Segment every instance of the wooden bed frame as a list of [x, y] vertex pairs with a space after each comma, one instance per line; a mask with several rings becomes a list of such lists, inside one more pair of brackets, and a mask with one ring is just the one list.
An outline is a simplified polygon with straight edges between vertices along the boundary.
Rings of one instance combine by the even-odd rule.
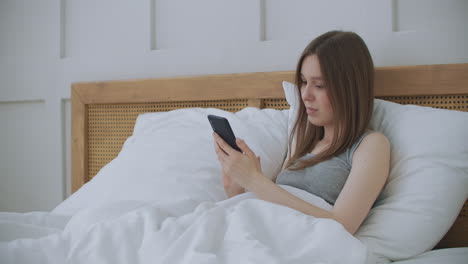
[[[293, 82], [294, 71], [285, 72], [267, 72], [168, 78], [78, 83], [72, 84], [72, 191], [74, 192], [87, 182], [106, 164], [117, 156], [125, 139], [132, 134], [135, 121], [138, 114], [146, 112], [167, 111], [180, 108], [195, 107], [213, 107], [233, 111], [237, 111], [247, 106], [266, 108], [285, 109], [289, 107], [285, 100], [282, 85], [283, 80]], [[403, 104], [415, 104], [464, 111], [468, 111], [468, 64], [447, 64], [443, 65], [426, 65], [376, 68], [375, 97]], [[452, 227], [436, 248], [440, 248], [468, 246], [468, 202], [466, 202], [458, 218]]]

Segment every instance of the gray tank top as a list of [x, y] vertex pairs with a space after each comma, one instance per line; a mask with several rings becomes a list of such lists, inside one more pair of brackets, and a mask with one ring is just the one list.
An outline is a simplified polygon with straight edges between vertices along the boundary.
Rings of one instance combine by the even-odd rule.
[[[351, 168], [353, 154], [366, 135], [371, 133], [374, 131], [366, 131], [353, 145], [341, 154], [330, 159], [298, 171], [283, 170], [277, 177], [276, 183], [279, 184], [292, 186], [306, 191], [322, 198], [333, 206], [349, 175]], [[302, 159], [309, 158], [315, 154], [308, 154], [301, 158]]]

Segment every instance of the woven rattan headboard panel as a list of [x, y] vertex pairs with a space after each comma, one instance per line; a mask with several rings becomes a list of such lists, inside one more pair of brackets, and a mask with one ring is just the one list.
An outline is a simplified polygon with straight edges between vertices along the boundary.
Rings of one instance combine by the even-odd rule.
[[[128, 103], [114, 104], [92, 104], [88, 106], [88, 180], [95, 176], [101, 168], [115, 158], [120, 151], [123, 144], [126, 139], [131, 136], [136, 119], [139, 114], [150, 112], [161, 112], [170, 111], [176, 109], [194, 107], [209, 107], [222, 109], [227, 111], [236, 112], [248, 106], [248, 100], [231, 100], [178, 102], [140, 103], [132, 104]], [[468, 95], [447, 95], [443, 96], [398, 96], [376, 97], [378, 98], [402, 104], [414, 104], [439, 108], [463, 111], [468, 111]], [[288, 109], [289, 106], [283, 97], [278, 99], [265, 99], [262, 104], [264, 108], [284, 109]]]
[[[143, 113], [152, 112], [163, 112], [183, 108], [198, 107], [223, 109], [227, 111], [236, 112], [248, 106], [248, 100], [237, 100], [232, 100], [191, 101], [165, 103], [167, 102], [128, 104], [130, 103], [116, 104], [93, 104], [89, 105], [87, 110], [88, 120], [88, 172], [87, 170], [88, 180], [95, 176], [101, 168], [115, 158], [120, 151], [125, 140], [132, 135], [135, 122], [138, 115]], [[290, 108], [285, 99], [264, 99], [263, 104], [264, 108], [285, 109]]]
[[[164, 111], [192, 107], [213, 107], [235, 112], [247, 106], [267, 108], [284, 109], [289, 107], [285, 100], [281, 84], [283, 80], [292, 81], [294, 72], [270, 72], [266, 73], [253, 73], [158, 79], [81, 83], [73, 84], [72, 89], [72, 188], [74, 192], [96, 174], [100, 169], [117, 155], [125, 139], [131, 135], [136, 118], [140, 113]], [[450, 64], [446, 65], [430, 65], [376, 68], [376, 86], [375, 95], [379, 98], [404, 104], [415, 104], [464, 111], [468, 111], [468, 64]], [[468, 246], [468, 204], [466, 203], [457, 221], [438, 247]]]

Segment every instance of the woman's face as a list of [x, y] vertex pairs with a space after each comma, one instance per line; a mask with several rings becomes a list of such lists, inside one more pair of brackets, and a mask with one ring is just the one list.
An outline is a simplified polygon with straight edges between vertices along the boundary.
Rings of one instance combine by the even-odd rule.
[[326, 84], [322, 77], [319, 61], [317, 55], [311, 55], [306, 57], [303, 61], [301, 69], [301, 81], [300, 85], [301, 97], [304, 103], [308, 117], [309, 122], [317, 126], [329, 126], [333, 124], [333, 113], [331, 105], [329, 101]]

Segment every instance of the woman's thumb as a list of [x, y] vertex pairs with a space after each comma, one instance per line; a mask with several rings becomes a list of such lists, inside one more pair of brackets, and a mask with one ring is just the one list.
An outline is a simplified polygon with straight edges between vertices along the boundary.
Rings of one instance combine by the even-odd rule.
[[245, 147], [241, 139], [237, 138], [236, 139], [236, 143], [239, 148], [244, 152], [245, 152], [244, 149], [245, 151]]

